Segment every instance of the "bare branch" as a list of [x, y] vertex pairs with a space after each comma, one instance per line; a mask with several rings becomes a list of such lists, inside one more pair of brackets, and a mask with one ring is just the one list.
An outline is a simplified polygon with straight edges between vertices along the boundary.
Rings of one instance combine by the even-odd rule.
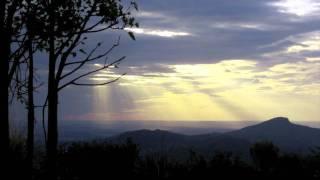
[[62, 76], [61, 76], [59, 80], [63, 79], [71, 75], [77, 71], [87, 63], [90, 62], [97, 60], [106, 56], [112, 52], [112, 50], [118, 46], [119, 46], [120, 40], [120, 35], [116, 43], [109, 49], [104, 53], [95, 57], [91, 58], [92, 54], [101, 46], [99, 44], [90, 52], [86, 59], [85, 59], [81, 61], [73, 62], [64, 64], [67, 66], [70, 65], [74, 65], [78, 64], [78, 66], [74, 68], [74, 69]]
[[117, 81], [121, 78], [127, 74], [125, 73], [115, 79], [105, 82], [101, 83], [78, 83], [74, 82], [70, 84], [72, 85], [81, 86], [101, 86], [109, 84]]
[[92, 71], [90, 71], [79, 76], [66, 83], [58, 88], [58, 92], [59, 91], [64, 88], [75, 83], [79, 80], [90, 75], [98, 72], [108, 68], [114, 65], [119, 63], [127, 57], [124, 56], [115, 61], [107, 65], [104, 65], [103, 67], [96, 69]]
[[[79, 45], [79, 41], [83, 33], [75, 34], [76, 36], [73, 41], [69, 47], [62, 55], [58, 70], [56, 75], [56, 79], [60, 80], [61, 78], [62, 73], [69, 55], [70, 55], [71, 52]], [[88, 15], [84, 18], [82, 27], [79, 29], [84, 30], [91, 17], [93, 12], [94, 12], [94, 8], [87, 14]], [[71, 42], [73, 36], [69, 35], [70, 38], [66, 41], [66, 43], [62, 46], [60, 50], [61, 50], [61, 53], [65, 47], [69, 42], [68, 43], [69, 39]], [[97, 3], [95, 0], [93, 7], [95, 7], [96, 2]]]
[[113, 29], [113, 25], [114, 26], [118, 23], [115, 22], [113, 23], [112, 23], [109, 25], [103, 28], [93, 30], [89, 30], [83, 31], [86, 33], [94, 33], [104, 31], [108, 29]]

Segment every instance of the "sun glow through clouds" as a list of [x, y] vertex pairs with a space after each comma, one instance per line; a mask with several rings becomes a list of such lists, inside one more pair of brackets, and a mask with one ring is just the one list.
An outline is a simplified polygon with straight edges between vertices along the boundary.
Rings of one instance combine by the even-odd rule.
[[[163, 120], [235, 120], [264, 119], [275, 116], [281, 115], [291, 117], [294, 119], [301, 119], [316, 120], [320, 115], [318, 109], [320, 105], [320, 81], [318, 80], [319, 74], [320, 62], [314, 58], [294, 63], [285, 63], [272, 66], [266, 69], [260, 69], [259, 65], [256, 61], [250, 60], [227, 60], [216, 63], [208, 64], [189, 64], [165, 65], [169, 72], [156, 72], [152, 70], [148, 72], [147, 67], [142, 67], [136, 66], [127, 68], [128, 74], [121, 79], [112, 90], [102, 92], [102, 88], [96, 88], [94, 94], [99, 94], [99, 97], [94, 101], [98, 108], [102, 103], [111, 108], [116, 96], [116, 101], [121, 101], [120, 92], [131, 98], [126, 98], [126, 107], [119, 108], [116, 113], [108, 113], [103, 111], [101, 119], [108, 119]], [[96, 77], [104, 77], [103, 73]], [[143, 68], [146, 72], [140, 72]], [[106, 77], [111, 74], [105, 74]], [[105, 102], [101, 102], [102, 98]]]
[[[286, 116], [296, 120], [318, 120], [320, 113], [318, 109], [320, 105], [320, 62], [319, 58], [320, 46], [320, 32], [316, 30], [315, 19], [320, 13], [320, 0], [278, 0], [271, 3], [259, 1], [252, 4], [257, 6], [266, 5], [267, 12], [257, 13], [257, 19], [241, 15], [241, 4], [239, 11], [239, 18], [214, 16], [206, 18], [201, 17], [200, 21], [204, 20], [203, 24], [199, 22], [194, 24], [181, 18], [178, 13], [166, 13], [160, 10], [139, 12], [137, 17], [143, 20], [146, 25], [142, 28], [124, 28], [128, 32], [132, 32], [141, 39], [140, 55], [135, 48], [133, 59], [142, 57], [136, 62], [142, 66], [121, 66], [119, 71], [113, 68], [94, 75], [88, 79], [94, 82], [100, 83], [118, 78], [123, 72], [128, 73], [113, 85], [106, 87], [93, 87], [93, 93], [96, 97], [92, 102], [96, 108], [94, 113], [96, 119], [125, 120], [240, 120], [266, 119], [277, 116]], [[302, 26], [304, 21], [311, 22], [298, 31], [298, 26]], [[165, 47], [163, 40], [170, 40], [170, 46]], [[253, 59], [227, 59], [236, 57], [241, 58], [250, 57]], [[102, 64], [93, 64], [97, 67], [102, 67]], [[168, 63], [166, 64], [154, 64], [157, 57], [157, 63]], [[212, 56], [213, 62], [207, 61]], [[227, 58], [218, 61], [222, 57]], [[171, 47], [180, 47], [175, 49]]]

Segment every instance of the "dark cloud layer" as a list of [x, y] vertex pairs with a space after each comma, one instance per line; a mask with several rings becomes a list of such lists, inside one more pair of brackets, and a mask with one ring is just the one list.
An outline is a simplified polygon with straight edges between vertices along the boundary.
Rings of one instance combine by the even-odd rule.
[[[183, 1], [179, 0], [139, 0], [140, 11], [136, 15], [142, 27], [155, 30], [163, 30], [178, 32], [185, 32], [190, 33], [190, 36], [185, 36], [170, 38], [140, 34], [136, 34], [137, 38], [137, 42], [132, 42], [127, 38], [123, 38], [122, 45], [118, 53], [128, 55], [128, 64], [163, 63], [175, 64], [184, 63], [205, 63], [217, 61], [223, 59], [248, 59], [265, 60], [264, 54], [285, 49], [291, 42], [285, 42], [276, 46], [271, 46], [267, 48], [260, 48], [292, 36], [317, 30], [320, 28], [319, 19], [311, 15], [302, 17], [292, 14], [283, 13], [276, 7], [270, 4], [280, 1], [270, 0], [266, 1], [248, 0], [199, 0], [201, 1], [187, 0]], [[289, 60], [282, 57], [282, 62]], [[271, 58], [279, 59], [276, 56]]]

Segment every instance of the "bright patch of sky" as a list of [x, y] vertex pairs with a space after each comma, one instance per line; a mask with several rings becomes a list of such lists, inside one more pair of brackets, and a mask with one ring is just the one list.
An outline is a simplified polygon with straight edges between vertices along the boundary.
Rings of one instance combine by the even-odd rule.
[[135, 28], [125, 28], [126, 31], [132, 32], [139, 35], [140, 34], [144, 35], [157, 36], [167, 38], [173, 38], [181, 36], [191, 36], [191, 34], [187, 32], [179, 31], [174, 31], [158, 29], [153, 29]]
[[273, 3], [273, 5], [279, 8], [280, 12], [292, 14], [299, 16], [305, 16], [312, 15], [315, 13], [319, 13], [320, 7], [320, 2], [317, 0], [280, 0], [279, 2]]

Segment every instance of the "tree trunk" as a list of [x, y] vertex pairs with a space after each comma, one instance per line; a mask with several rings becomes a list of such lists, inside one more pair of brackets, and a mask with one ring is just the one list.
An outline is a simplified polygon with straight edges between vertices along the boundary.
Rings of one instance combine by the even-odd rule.
[[47, 150], [48, 162], [49, 174], [50, 178], [55, 179], [56, 175], [57, 157], [58, 133], [58, 121], [57, 117], [58, 113], [58, 93], [57, 84], [55, 78], [55, 62], [56, 61], [51, 58], [50, 57], [49, 68], [49, 72], [48, 93], [48, 135]]
[[58, 107], [58, 97], [56, 85], [55, 81], [51, 82], [49, 80], [48, 101], [48, 135], [47, 150], [49, 174], [48, 174], [50, 179], [56, 179], [57, 158], [58, 134], [58, 125], [57, 121]]
[[49, 21], [50, 25], [49, 40], [49, 64], [48, 87], [48, 132], [47, 153], [48, 173], [49, 179], [57, 179], [57, 156], [58, 136], [58, 118], [57, 120], [58, 112], [58, 86], [57, 81], [55, 77], [56, 66], [55, 43], [55, 20], [53, 7], [51, 7], [49, 11]]
[[8, 90], [9, 82], [8, 75], [9, 67], [10, 45], [10, 37], [6, 28], [5, 23], [5, 10], [6, 2], [1, 0], [0, 3], [0, 40], [1, 38], [0, 47], [0, 80], [1, 84], [0, 89], [0, 156], [1, 162], [4, 162], [3, 167], [7, 167], [8, 166], [8, 162], [9, 142], [9, 118], [8, 97], [9, 95]]
[[31, 37], [29, 37], [28, 44], [29, 61], [29, 65], [28, 70], [29, 68], [28, 83], [28, 106], [27, 104], [28, 112], [28, 126], [27, 145], [27, 158], [29, 178], [32, 179], [33, 173], [33, 162], [34, 144], [34, 125], [35, 121], [34, 106], [34, 101], [33, 86], [34, 88], [33, 81], [34, 72], [33, 69], [34, 68], [33, 61], [34, 61], [33, 57], [33, 53], [32, 42]]

